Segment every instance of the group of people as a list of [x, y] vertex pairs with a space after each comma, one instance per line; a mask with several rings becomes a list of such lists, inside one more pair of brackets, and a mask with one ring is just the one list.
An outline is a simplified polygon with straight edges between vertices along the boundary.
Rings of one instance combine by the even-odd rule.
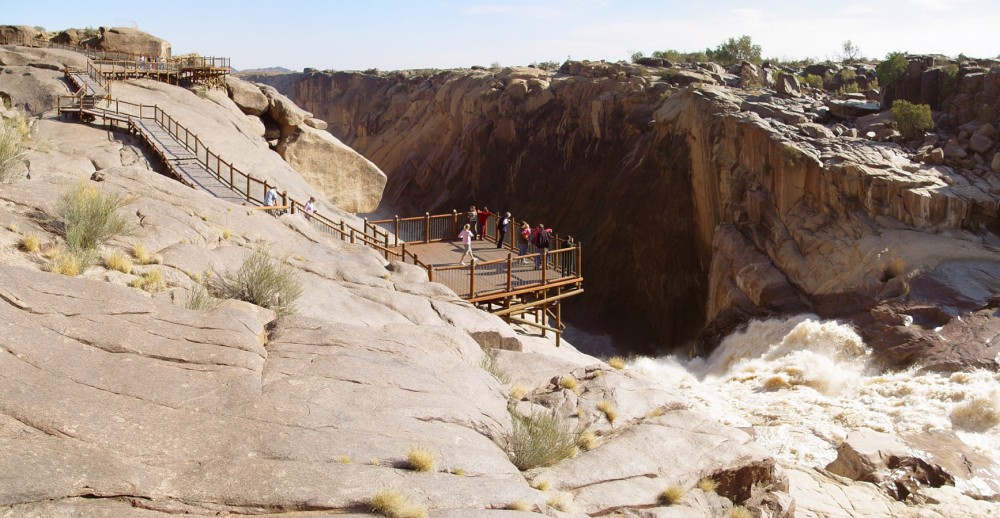
[[[279, 197], [281, 196], [276, 187], [272, 185], [266, 190], [263, 202], [265, 207], [278, 207]], [[317, 211], [316, 206], [317, 201], [315, 197], [310, 197], [302, 209], [305, 214], [305, 218], [308, 220]], [[277, 209], [279, 210], [270, 211], [272, 215], [279, 216], [285, 214], [285, 209]]]
[[[487, 226], [490, 216], [498, 216], [496, 248], [501, 249], [505, 241], [512, 219], [510, 212], [506, 212], [502, 214], [492, 212], [485, 206], [480, 210], [471, 205], [467, 215], [467, 222], [458, 236], [462, 241], [465, 249], [459, 263], [466, 266], [465, 257], [470, 257], [473, 263], [478, 259], [473, 255], [472, 244], [473, 240], [485, 239]], [[551, 230], [540, 223], [533, 230], [527, 222], [522, 222], [517, 240], [519, 257], [526, 255], [530, 244], [534, 244], [539, 253], [535, 258], [535, 269], [540, 268], [542, 263], [542, 257], [550, 246]], [[525, 259], [519, 259], [521, 263]]]
[[165, 69], [166, 60], [163, 56], [155, 57], [151, 56], [149, 57], [140, 55], [138, 58], [139, 68], [141, 69], [160, 70]]

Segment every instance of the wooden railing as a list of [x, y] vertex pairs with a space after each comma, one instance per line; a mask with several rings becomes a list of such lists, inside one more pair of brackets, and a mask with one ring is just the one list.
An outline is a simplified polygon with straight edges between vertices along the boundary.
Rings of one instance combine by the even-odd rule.
[[[582, 278], [582, 247], [580, 243], [554, 234], [550, 237], [550, 249], [538, 249], [530, 237], [524, 255], [514, 255], [519, 251], [518, 242], [521, 229], [518, 221], [511, 219], [501, 248], [508, 251], [507, 257], [488, 261], [475, 261], [468, 265], [437, 266], [420, 261], [418, 255], [412, 253], [413, 244], [456, 240], [459, 232], [466, 222], [466, 213], [453, 213], [403, 218], [397, 216], [392, 219], [365, 221], [366, 232], [370, 227], [380, 227], [393, 237], [393, 245], [406, 249], [406, 244], [410, 244], [411, 248], [406, 255], [411, 255], [414, 263], [427, 269], [430, 281], [446, 284], [462, 297], [473, 302], [534, 291], [541, 287], [549, 287], [580, 282]], [[484, 238], [495, 244], [499, 236], [497, 227], [498, 215], [489, 215]], [[532, 268], [536, 263], [545, 267]]]
[[151, 56], [135, 53], [102, 50], [76, 45], [68, 45], [55, 43], [43, 40], [24, 37], [19, 38], [11, 37], [0, 38], [0, 45], [13, 45], [68, 50], [82, 54], [97, 63], [105, 63], [109, 66], [114, 63], [124, 66], [128, 63], [131, 70], [150, 70], [178, 72], [190, 69], [231, 69], [231, 62], [229, 57], [199, 56], [182, 56], [168, 58], [161, 62]]

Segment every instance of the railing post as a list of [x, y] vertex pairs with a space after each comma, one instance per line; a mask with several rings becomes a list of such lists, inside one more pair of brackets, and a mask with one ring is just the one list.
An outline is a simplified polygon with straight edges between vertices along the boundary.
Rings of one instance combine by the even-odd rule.
[[[427, 265], [428, 275], [429, 282], [434, 282], [434, 269], [433, 265], [428, 264], [430, 265]], [[414, 254], [414, 260], [416, 264], [418, 262], [416, 254]]]
[[[394, 217], [394, 236], [395, 236], [394, 240], [395, 246], [399, 246], [399, 237], [400, 219], [397, 213]], [[405, 242], [404, 245], [405, 247]]]
[[288, 201], [287, 190], [286, 190], [281, 193], [282, 202], [281, 203], [282, 206], [286, 206], [288, 205]]
[[543, 286], [547, 283], [547, 256], [546, 249], [542, 248], [539, 253], [541, 254], [542, 278], [541, 282]]
[[476, 265], [476, 261], [474, 257], [469, 263], [470, 283], [470, 293], [469, 297], [474, 299], [475, 295], [475, 281]]
[[582, 276], [582, 242], [577, 242], [575, 247], [576, 251], [577, 267], [576, 276], [578, 277]]
[[356, 231], [352, 228], [350, 231], [350, 242], [351, 244], [355, 244], [356, 242]]
[[268, 189], [268, 183], [266, 179], [263, 182], [263, 188], [264, 198], [263, 196], [262, 200], [265, 200], [267, 195]]
[[234, 181], [234, 174], [233, 165], [231, 162], [229, 165], [229, 183], [231, 187], [235, 188]]
[[458, 233], [457, 227], [458, 221], [458, 215], [457, 210], [453, 209], [452, 231], [451, 236], [453, 239]]
[[250, 177], [248, 174], [246, 177], [246, 197], [248, 202], [251, 201], [251, 196], [250, 192], [251, 188], [251, 182]]
[[369, 229], [369, 221], [367, 217], [363, 218], [363, 231], [365, 235], [368, 235]]
[[345, 227], [345, 222], [343, 218], [341, 218], [339, 226], [340, 226], [340, 230], [341, 240], [343, 241], [346, 236], [344, 235], [346, 234]]
[[512, 271], [513, 257], [512, 253], [508, 253], [507, 258], [507, 265], [506, 286], [506, 290], [508, 293], [512, 291]]
[[430, 220], [430, 216], [429, 212], [425, 212], [425, 223], [424, 240], [424, 244], [429, 243], [429, 239], [430, 233], [429, 234]]
[[404, 242], [401, 248], [401, 254], [402, 262], [405, 263], [406, 255], [406, 251], [405, 247], [406, 245]]

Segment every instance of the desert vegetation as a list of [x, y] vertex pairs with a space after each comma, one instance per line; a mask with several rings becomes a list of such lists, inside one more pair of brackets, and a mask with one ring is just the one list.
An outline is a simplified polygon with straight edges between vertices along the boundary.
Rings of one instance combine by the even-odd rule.
[[25, 114], [18, 110], [11, 117], [0, 119], [0, 183], [10, 182], [21, 175], [21, 161], [29, 151], [30, 129]]
[[217, 298], [240, 300], [273, 310], [281, 317], [295, 313], [295, 304], [304, 289], [296, 277], [292, 267], [286, 261], [273, 257], [267, 249], [262, 247], [253, 250], [244, 260], [239, 268], [234, 271], [223, 272], [213, 277], [210, 283], [210, 293]]
[[57, 202], [55, 211], [58, 224], [65, 238], [68, 249], [72, 252], [81, 252], [90, 251], [116, 237], [132, 235], [136, 232], [135, 226], [118, 211], [134, 200], [124, 193], [118, 192], [104, 193], [91, 186], [80, 184], [62, 193]]
[[891, 109], [897, 128], [905, 140], [914, 140], [923, 137], [925, 132], [933, 129], [934, 124], [931, 112], [930, 106], [925, 104], [914, 104], [904, 100], [895, 100]]
[[407, 464], [408, 468], [414, 471], [425, 472], [429, 472], [434, 470], [436, 462], [435, 456], [431, 450], [426, 447], [420, 446], [414, 446], [409, 451], [407, 455]]
[[427, 514], [427, 509], [412, 503], [399, 490], [384, 490], [376, 493], [369, 499], [369, 507], [373, 513], [384, 516], [388, 518], [426, 518]]
[[525, 417], [512, 411], [513, 428], [509, 443], [509, 449], [512, 463], [523, 471], [537, 467], [551, 466], [576, 454], [580, 433], [557, 416], [546, 412], [537, 412]]
[[682, 487], [675, 485], [671, 485], [664, 489], [659, 495], [658, 500], [662, 505], [671, 505], [677, 503], [685, 496], [685, 492]]

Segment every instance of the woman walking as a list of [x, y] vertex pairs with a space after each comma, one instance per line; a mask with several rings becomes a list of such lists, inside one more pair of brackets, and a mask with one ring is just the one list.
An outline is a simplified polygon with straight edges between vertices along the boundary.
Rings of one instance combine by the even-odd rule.
[[[519, 236], [518, 242], [519, 246], [518, 257], [526, 255], [528, 248], [529, 244], [529, 240], [531, 236], [532, 232], [530, 227], [527, 222], [522, 222], [521, 230]], [[519, 262], [523, 262], [525, 260], [520, 258]]]
[[467, 255], [471, 257], [472, 262], [477, 261], [472, 250], [472, 242], [473, 234], [470, 230], [470, 224], [465, 224], [462, 231], [460, 232], [458, 237], [460, 238], [465, 246], [465, 251], [460, 260], [460, 264], [464, 266], [469, 264], [465, 262], [465, 256]]

